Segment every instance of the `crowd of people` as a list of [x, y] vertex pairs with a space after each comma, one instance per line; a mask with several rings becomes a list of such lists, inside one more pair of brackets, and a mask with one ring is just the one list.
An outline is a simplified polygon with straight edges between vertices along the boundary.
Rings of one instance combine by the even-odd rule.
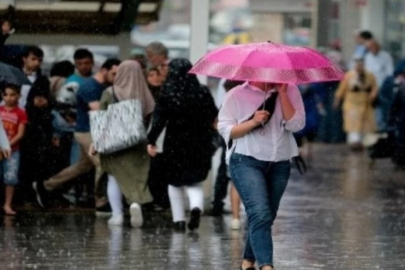
[[[74, 62], [62, 61], [54, 64], [49, 76], [41, 73], [41, 66], [44, 54], [40, 47], [28, 46], [22, 56], [22, 71], [26, 79], [21, 85], [5, 84], [1, 86], [0, 124], [1, 174], [4, 184], [4, 214], [16, 215], [13, 204], [37, 203], [44, 208], [50, 208], [58, 202], [95, 207], [97, 216], [109, 216], [108, 225], [123, 226], [126, 205], [130, 214], [132, 227], [138, 228], [143, 226], [143, 212], [171, 209], [174, 230], [182, 231], [198, 229], [201, 215], [204, 211], [204, 190], [202, 184], [210, 171], [212, 158], [217, 148], [223, 149], [215, 187], [212, 215], [222, 215], [231, 178], [232, 229], [241, 229], [240, 206], [242, 201], [247, 213], [249, 231], [242, 269], [251, 269], [256, 262], [265, 269], [273, 269], [271, 227], [276, 217], [279, 204], [290, 177], [291, 158], [297, 157], [302, 141], [312, 141], [322, 136], [320, 123], [337, 125], [331, 119], [341, 107], [343, 119], [342, 127], [347, 134], [347, 141], [353, 151], [361, 151], [368, 133], [393, 132], [393, 160], [400, 167], [405, 165], [405, 59], [394, 70], [392, 57], [383, 50], [370, 32], [364, 31], [357, 35], [358, 46], [342, 82], [308, 84], [299, 86], [252, 82], [221, 80], [219, 86], [222, 90], [215, 102], [208, 87], [200, 83], [195, 75], [189, 74], [192, 64], [186, 59], [168, 59], [168, 49], [160, 42], [154, 42], [145, 47], [145, 55], [139, 55], [129, 60], [109, 59], [95, 71], [93, 55], [88, 49], [80, 48], [74, 54]], [[99, 152], [93, 141], [92, 130], [95, 124], [91, 119], [91, 114], [109, 110], [113, 105], [132, 100], [139, 100], [141, 125], [147, 130], [147, 140], [113, 152]], [[324, 127], [324, 131], [333, 132], [331, 127]], [[190, 211], [189, 218], [185, 217], [187, 207]], [[334, 136], [322, 134], [330, 140]], [[190, 203], [186, 207], [186, 194]], [[265, 102], [257, 109], [264, 97]], [[249, 182], [254, 177], [257, 181]]]
[[[95, 72], [93, 55], [88, 49], [78, 49], [74, 55], [74, 63], [63, 61], [54, 64], [49, 77], [42, 74], [40, 69], [44, 54], [40, 47], [28, 46], [22, 56], [23, 64], [21, 69], [30, 83], [19, 85], [4, 85], [2, 91], [2, 103], [0, 110], [3, 126], [0, 130], [0, 146], [2, 150], [2, 176], [5, 186], [4, 212], [8, 215], [16, 215], [12, 204], [37, 203], [43, 208], [53, 207], [55, 203], [83, 205], [95, 205], [97, 215], [110, 215], [109, 224], [122, 226], [124, 217], [123, 196], [129, 206], [132, 226], [141, 227], [143, 222], [142, 211], [167, 209], [171, 206], [175, 227], [184, 231], [186, 222], [182, 192], [186, 191], [189, 196], [192, 212], [188, 228], [198, 229], [200, 216], [203, 212], [204, 196], [201, 182], [206, 179], [211, 166], [211, 158], [215, 150], [213, 140], [216, 135], [214, 123], [218, 112], [208, 87], [200, 84], [195, 75], [188, 74], [192, 64], [186, 59], [168, 59], [168, 50], [162, 43], [154, 42], [145, 49], [148, 63], [135, 59], [127, 60], [109, 59]], [[89, 115], [91, 111], [106, 110], [113, 103], [134, 99], [141, 100], [145, 127], [150, 127], [147, 145], [139, 145], [112, 154], [96, 153], [92, 147], [91, 126]], [[197, 158], [195, 150], [202, 154]]]

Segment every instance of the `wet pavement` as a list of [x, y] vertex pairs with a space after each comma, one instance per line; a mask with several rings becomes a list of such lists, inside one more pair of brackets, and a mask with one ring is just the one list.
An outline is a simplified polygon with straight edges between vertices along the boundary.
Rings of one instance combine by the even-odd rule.
[[[282, 202], [278, 218], [274, 226], [275, 262], [277, 270], [289, 269], [405, 269], [405, 172], [395, 171], [389, 160], [378, 160], [371, 169], [365, 154], [350, 154], [344, 146], [315, 146], [310, 171], [303, 177], [294, 172]], [[158, 216], [148, 216], [148, 228], [140, 230], [132, 229], [127, 225], [122, 228], [108, 228], [105, 219], [96, 218], [87, 212], [73, 213], [62, 213], [26, 212], [15, 218], [1, 217], [0, 228], [0, 269], [185, 269], [237, 269], [243, 248], [244, 231], [230, 231], [231, 216], [226, 216], [222, 218], [204, 217], [198, 233], [175, 233], [167, 226], [168, 218], [161, 222]]]

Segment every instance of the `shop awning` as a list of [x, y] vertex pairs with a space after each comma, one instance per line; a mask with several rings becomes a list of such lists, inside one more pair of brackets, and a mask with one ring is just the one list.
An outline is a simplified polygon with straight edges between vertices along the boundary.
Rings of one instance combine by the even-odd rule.
[[[19, 33], [46, 33], [50, 34], [54, 33], [79, 34], [117, 34], [121, 31], [129, 31], [133, 24], [145, 25], [158, 20], [163, 0], [70, 0], [48, 1], [39, 1], [31, 0], [29, 1], [17, 0], [15, 6], [15, 27]], [[0, 3], [0, 11], [6, 12], [8, 5]]]

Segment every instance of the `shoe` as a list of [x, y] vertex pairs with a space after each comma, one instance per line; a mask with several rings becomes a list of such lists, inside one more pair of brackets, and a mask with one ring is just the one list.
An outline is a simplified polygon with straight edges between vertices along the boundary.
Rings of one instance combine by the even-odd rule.
[[107, 203], [100, 207], [96, 207], [96, 216], [99, 217], [110, 217], [112, 216], [112, 212], [111, 207], [109, 203]]
[[217, 217], [222, 216], [224, 212], [223, 209], [223, 204], [215, 204], [214, 202], [213, 207], [210, 213], [210, 216]]
[[35, 182], [32, 183], [32, 186], [36, 194], [36, 198], [38, 203], [41, 207], [46, 208], [48, 205], [48, 192], [46, 191], [44, 186], [43, 183], [40, 183], [35, 181]]
[[190, 216], [190, 220], [188, 224], [188, 229], [192, 231], [199, 228], [200, 223], [201, 211], [199, 208], [195, 208], [191, 210]]
[[120, 215], [113, 215], [108, 221], [108, 225], [115, 226], [122, 226], [124, 222], [124, 218], [122, 214]]
[[142, 227], [143, 223], [143, 217], [141, 207], [140, 205], [136, 203], [132, 203], [129, 210], [130, 211], [131, 221], [130, 219], [131, 225], [131, 226], [135, 228], [139, 228]]
[[233, 219], [231, 223], [231, 229], [234, 230], [240, 230], [241, 228], [241, 221], [238, 219]]
[[173, 227], [174, 231], [181, 232], [185, 232], [186, 230], [186, 222], [182, 221], [178, 222], [174, 222], [173, 224]]

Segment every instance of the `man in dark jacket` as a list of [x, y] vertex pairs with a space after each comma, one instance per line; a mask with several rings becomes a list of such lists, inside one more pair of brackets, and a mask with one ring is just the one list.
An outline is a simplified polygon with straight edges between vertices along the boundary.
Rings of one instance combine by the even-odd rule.
[[41, 75], [40, 67], [42, 63], [44, 55], [43, 51], [39, 47], [33, 46], [28, 46], [25, 51], [22, 57], [23, 59], [23, 65], [22, 70], [27, 77], [31, 84], [32, 85], [23, 85], [21, 91], [21, 97], [19, 102], [19, 106], [24, 109], [27, 102], [27, 98], [30, 92], [31, 91], [35, 91], [35, 89], [42, 89], [44, 88], [49, 90], [50, 83], [47, 77]]
[[10, 35], [11, 34], [14, 32], [13, 24], [14, 24], [15, 11], [14, 7], [10, 6], [9, 6], [5, 14], [2, 15], [0, 19], [1, 30], [0, 33], [0, 49], [3, 45], [4, 47], [5, 42]]
[[395, 131], [395, 143], [393, 160], [396, 165], [401, 168], [405, 170], [405, 77], [403, 74], [402, 80], [398, 86], [398, 90], [395, 94], [392, 105], [390, 117], [390, 124], [394, 127]]

